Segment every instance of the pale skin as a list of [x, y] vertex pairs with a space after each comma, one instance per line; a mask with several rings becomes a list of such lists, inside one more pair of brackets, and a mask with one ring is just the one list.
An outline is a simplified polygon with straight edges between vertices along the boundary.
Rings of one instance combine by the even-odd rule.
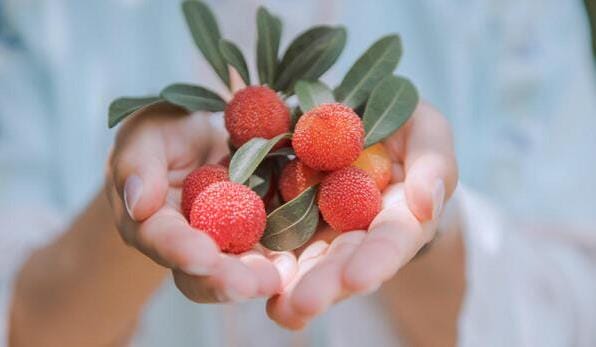
[[[105, 188], [79, 216], [59, 240], [35, 253], [21, 270], [13, 299], [10, 332], [11, 346], [86, 346], [125, 345], [144, 305], [170, 271], [181, 293], [197, 303], [229, 302], [268, 296], [267, 312], [270, 318], [288, 329], [299, 329], [338, 301], [382, 287], [381, 294], [388, 302], [390, 315], [400, 327], [400, 335], [408, 341], [424, 344], [434, 341], [455, 341], [455, 323], [463, 286], [463, 262], [453, 261], [462, 258], [461, 237], [456, 227], [452, 237], [441, 237], [421, 259], [407, 264], [421, 247], [433, 238], [442, 208], [449, 199], [457, 183], [457, 170], [449, 125], [441, 114], [426, 104], [421, 104], [410, 121], [386, 142], [395, 163], [394, 179], [397, 183], [385, 192], [383, 209], [367, 231], [354, 231], [338, 235], [330, 230], [321, 230], [317, 241], [312, 242], [297, 256], [289, 252], [270, 252], [260, 247], [238, 256], [223, 254], [208, 236], [191, 228], [180, 213], [179, 197], [182, 180], [190, 170], [205, 163], [218, 161], [225, 153], [225, 138], [209, 127], [204, 115], [185, 116], [181, 110], [165, 105], [157, 105], [125, 122], [119, 131], [108, 166]], [[445, 313], [439, 306], [428, 307], [420, 295], [430, 293], [416, 289], [434, 285], [433, 281], [446, 280], [438, 270], [435, 276], [413, 277], [411, 269], [417, 268], [416, 274], [439, 265], [461, 275], [448, 284], [455, 289], [447, 295], [439, 293], [434, 297], [455, 309]], [[411, 302], [418, 302], [447, 328], [436, 331], [425, 329], [426, 319], [401, 308]], [[406, 275], [409, 281], [399, 280]]]

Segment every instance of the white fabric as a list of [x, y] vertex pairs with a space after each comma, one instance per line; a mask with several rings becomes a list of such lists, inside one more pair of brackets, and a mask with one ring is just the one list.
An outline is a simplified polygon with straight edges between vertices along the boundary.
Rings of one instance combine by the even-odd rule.
[[[450, 117], [455, 131], [462, 181], [486, 198], [464, 192], [461, 200], [465, 210], [468, 290], [460, 319], [459, 334], [461, 346], [594, 346], [596, 259], [595, 172], [596, 89], [586, 21], [579, 0], [503, 0], [301, 1], [267, 0], [267, 4], [275, 13], [284, 14], [284, 42], [306, 26], [321, 22], [348, 23], [350, 39], [345, 53], [326, 81], [333, 85], [371, 41], [388, 32], [400, 32], [406, 50], [398, 71], [412, 79], [424, 97]], [[117, 96], [151, 94], [173, 81], [189, 81], [222, 88], [198, 56], [186, 31], [177, 5], [169, 1], [117, 0], [93, 1], [59, 0], [0, 0], [0, 347], [5, 340], [10, 291], [17, 270], [32, 248], [49, 241], [101, 185], [103, 166], [113, 133], [106, 129], [106, 111], [109, 101]], [[372, 295], [343, 303], [316, 321], [310, 329], [298, 335], [281, 330], [265, 319], [261, 302], [231, 307], [188, 304], [168, 283], [149, 306], [138, 333], [138, 346], [234, 345], [229, 336], [236, 335], [245, 346], [252, 340], [276, 346], [302, 342], [317, 346], [362, 346], [354, 327], [367, 327], [373, 346], [395, 345]], [[224, 34], [252, 54], [253, 17], [258, 1], [212, 0], [212, 4], [222, 23]], [[571, 226], [542, 230], [541, 224]]]

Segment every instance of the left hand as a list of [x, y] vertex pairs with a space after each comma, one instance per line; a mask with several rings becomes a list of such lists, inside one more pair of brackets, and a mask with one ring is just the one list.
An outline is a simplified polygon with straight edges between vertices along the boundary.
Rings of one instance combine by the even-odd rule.
[[328, 227], [318, 232], [316, 239], [305, 248], [298, 259], [298, 273], [280, 294], [270, 298], [267, 304], [268, 316], [279, 324], [290, 329], [301, 329], [312, 319], [324, 312], [333, 304], [356, 294], [368, 293], [377, 289], [386, 281], [393, 277], [397, 271], [414, 257], [421, 247], [433, 239], [444, 203], [450, 198], [457, 184], [458, 174], [450, 127], [444, 116], [427, 104], [421, 103], [410, 120], [385, 143], [394, 160], [393, 184], [384, 191], [382, 210], [372, 222], [368, 231], [358, 230], [339, 234]]

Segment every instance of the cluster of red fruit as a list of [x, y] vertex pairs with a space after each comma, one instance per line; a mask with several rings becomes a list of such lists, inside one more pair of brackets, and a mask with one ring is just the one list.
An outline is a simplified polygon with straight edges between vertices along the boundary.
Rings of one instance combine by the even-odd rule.
[[[210, 234], [224, 252], [239, 253], [251, 249], [259, 242], [267, 248], [279, 251], [296, 249], [312, 238], [322, 218], [331, 227], [339, 232], [367, 228], [381, 208], [381, 193], [391, 179], [391, 161], [381, 141], [395, 132], [409, 119], [418, 103], [418, 92], [408, 79], [393, 74], [402, 54], [401, 40], [397, 34], [390, 34], [375, 41], [354, 63], [334, 89], [319, 80], [335, 63], [345, 47], [348, 33], [344, 27], [322, 25], [309, 28], [289, 42], [283, 53], [279, 52], [283, 25], [280, 19], [261, 6], [256, 12], [256, 63], [259, 85], [254, 87], [244, 55], [237, 45], [222, 36], [214, 14], [201, 0], [184, 0], [182, 4], [183, 13], [196, 46], [228, 89], [232, 91], [230, 72], [232, 67], [248, 87], [235, 93], [231, 101], [227, 102], [217, 93], [203, 86], [181, 83], [169, 84], [156, 95], [141, 97], [125, 97], [114, 100], [109, 109], [108, 122], [109, 128], [157, 103], [166, 103], [182, 108], [190, 114], [199, 111], [224, 112], [225, 124], [230, 136], [231, 156], [222, 159], [218, 165], [206, 165], [190, 173], [183, 184], [181, 210], [194, 228]], [[285, 101], [295, 96], [298, 103], [290, 108]]]
[[[290, 144], [281, 142], [281, 146], [291, 146], [296, 157], [284, 164], [276, 184], [271, 184], [271, 192], [262, 198], [246, 185], [229, 181], [228, 167], [221, 165], [205, 165], [190, 173], [184, 182], [181, 207], [192, 226], [209, 234], [225, 252], [238, 253], [251, 249], [262, 238], [267, 222], [266, 208], [268, 204], [274, 204], [271, 198], [279, 193], [283, 201], [287, 202], [297, 197], [309, 187], [319, 184], [317, 204], [324, 220], [335, 230], [344, 231], [367, 228], [381, 208], [381, 192], [391, 180], [391, 162], [384, 147], [380, 142], [364, 150], [365, 131], [361, 119], [351, 108], [339, 103], [330, 103], [320, 105], [303, 114], [296, 123]], [[224, 117], [232, 145], [237, 148], [254, 138], [270, 139], [278, 135], [290, 132], [291, 122], [290, 110], [276, 92], [265, 86], [251, 86], [237, 92], [225, 108]]]

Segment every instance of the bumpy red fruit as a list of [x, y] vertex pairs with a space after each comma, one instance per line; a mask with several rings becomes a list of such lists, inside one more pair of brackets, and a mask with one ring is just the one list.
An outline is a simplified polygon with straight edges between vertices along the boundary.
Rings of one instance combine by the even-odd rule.
[[353, 110], [342, 104], [335, 103], [321, 105], [311, 110], [298, 119], [293, 137], [292, 144], [298, 158], [307, 165], [315, 169], [325, 171], [336, 170], [350, 165], [359, 155], [363, 148], [364, 138], [364, 128], [361, 120]]
[[275, 92], [271, 89], [265, 86], [249, 86], [237, 92], [227, 106], [224, 113], [225, 123], [227, 129], [230, 135], [231, 142], [235, 147], [239, 147], [246, 142], [254, 137], [258, 137], [270, 139], [278, 135], [289, 131], [290, 125], [290, 113], [288, 108]]
[[312, 169], [299, 160], [295, 159], [287, 164], [282, 171], [279, 181], [279, 187], [283, 200], [287, 202], [293, 199], [306, 189], [320, 182], [323, 176], [322, 172]]
[[378, 188], [382, 191], [385, 189], [392, 179], [392, 163], [388, 153], [385, 147], [382, 143], [378, 143], [365, 149], [358, 158], [352, 165], [362, 169], [368, 173], [375, 182]]
[[379, 212], [381, 208], [381, 194], [375, 183], [369, 175], [361, 169], [354, 167], [347, 167], [331, 173], [324, 178], [320, 186], [318, 197], [318, 205], [325, 221], [334, 229], [338, 231], [347, 231], [361, 229], [367, 229], [374, 218]]
[[263, 234], [266, 224], [266, 214], [264, 204], [260, 197], [248, 187], [238, 183], [230, 182], [220, 182], [211, 185], [201, 193], [197, 197], [193, 204], [190, 215], [190, 222], [193, 227], [205, 232], [213, 238], [223, 252], [238, 254], [250, 250], [260, 239]]
[[204, 165], [191, 172], [185, 179], [183, 183], [181, 206], [182, 211], [184, 216], [188, 219], [192, 205], [197, 196], [205, 189], [212, 184], [217, 182], [229, 180], [228, 171], [226, 168], [220, 165]]

